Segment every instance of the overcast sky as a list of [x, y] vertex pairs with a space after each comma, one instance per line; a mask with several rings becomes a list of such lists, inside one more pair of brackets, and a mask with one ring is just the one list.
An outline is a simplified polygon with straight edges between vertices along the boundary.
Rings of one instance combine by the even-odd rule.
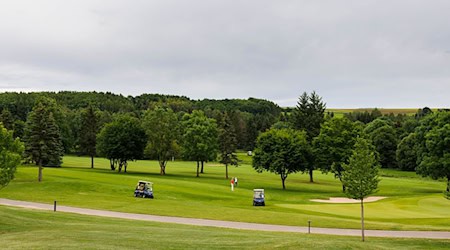
[[194, 99], [212, 98], [216, 99], [256, 97], [271, 100], [282, 106], [294, 106], [301, 92], [315, 90], [331, 108], [372, 107], [449, 107], [450, 91], [450, 0], [362, 0], [311, 1], [289, 0], [278, 1], [192, 0], [123, 0], [50, 1], [44, 0], [0, 0], [0, 91], [56, 91], [63, 90], [86, 91], [107, 91], [129, 95], [153, 93], [184, 95]]

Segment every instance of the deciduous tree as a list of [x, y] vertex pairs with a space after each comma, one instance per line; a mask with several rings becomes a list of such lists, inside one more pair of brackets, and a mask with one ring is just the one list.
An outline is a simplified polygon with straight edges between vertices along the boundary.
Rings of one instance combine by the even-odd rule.
[[253, 168], [258, 172], [268, 171], [280, 175], [283, 189], [285, 189], [285, 181], [289, 174], [305, 170], [308, 164], [307, 157], [310, 153], [310, 148], [306, 138], [306, 132], [302, 131], [298, 131], [291, 129], [271, 129], [263, 133], [258, 138], [254, 152], [253, 161]]
[[446, 197], [450, 199], [450, 112], [441, 111], [426, 116], [420, 126], [416, 129], [418, 153], [418, 160], [417, 173], [423, 176], [429, 176], [434, 179], [443, 178], [447, 179]]
[[183, 155], [185, 159], [192, 160], [197, 162], [197, 177], [199, 177], [199, 172], [200, 164], [201, 162], [202, 168], [205, 161], [215, 160], [217, 158], [218, 144], [218, 129], [215, 119], [207, 118], [202, 111], [193, 111], [193, 114], [186, 114], [182, 123], [184, 129], [183, 138]]
[[20, 163], [22, 155], [24, 148], [23, 143], [17, 138], [13, 140], [13, 135], [12, 131], [8, 131], [0, 122], [0, 189], [6, 186], [14, 177], [17, 167]]
[[[316, 157], [317, 166], [325, 173], [332, 172], [336, 178], [342, 181], [343, 168], [343, 164], [348, 162], [348, 160], [352, 153], [356, 139], [362, 130], [362, 125], [358, 122], [353, 122], [343, 116], [342, 118], [334, 117], [322, 124], [321, 132], [318, 137], [316, 137], [313, 143], [314, 145], [314, 153]], [[345, 186], [343, 184], [343, 190], [345, 190]]]
[[127, 169], [127, 164], [129, 160], [133, 160], [142, 159], [145, 146], [147, 141], [145, 132], [137, 119], [129, 116], [120, 116], [114, 121], [105, 125], [97, 136], [97, 149], [99, 154], [110, 160], [112, 170], [115, 170], [118, 164], [118, 171], [121, 172], [123, 166], [126, 173]]
[[417, 141], [416, 134], [414, 133], [410, 133], [409, 135], [403, 138], [400, 142], [397, 147], [396, 153], [396, 157], [397, 163], [400, 169], [406, 171], [415, 171], [415, 170], [417, 166]]
[[373, 147], [366, 139], [358, 138], [356, 141], [354, 150], [348, 164], [343, 164], [344, 171], [342, 175], [342, 181], [346, 188], [344, 193], [350, 198], [360, 200], [361, 210], [361, 225], [362, 241], [364, 241], [364, 198], [376, 191], [379, 182], [378, 175], [379, 163], [378, 163], [375, 151]]
[[175, 113], [170, 108], [156, 107], [155, 109], [147, 111], [144, 116], [143, 126], [146, 131], [148, 141], [145, 152], [150, 158], [158, 160], [160, 167], [160, 174], [165, 176], [166, 170], [167, 162], [179, 152], [180, 148], [178, 144], [179, 135], [178, 124], [178, 119]]

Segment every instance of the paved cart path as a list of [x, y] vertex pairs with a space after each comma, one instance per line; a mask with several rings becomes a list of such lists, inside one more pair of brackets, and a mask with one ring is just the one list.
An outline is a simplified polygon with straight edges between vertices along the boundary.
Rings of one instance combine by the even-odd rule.
[[[203, 219], [163, 216], [117, 212], [102, 210], [98, 210], [57, 205], [57, 212], [66, 212], [87, 215], [127, 219], [168, 223], [173, 223], [189, 225], [219, 227], [226, 228], [252, 230], [286, 232], [308, 233], [308, 227], [291, 226], [264, 224], [226, 221]], [[434, 231], [397, 231], [375, 230], [365, 230], [365, 236], [382, 237], [419, 238], [440, 239], [450, 239], [450, 232]], [[12, 206], [25, 208], [47, 210], [54, 210], [53, 204], [48, 204], [13, 200], [0, 198], [0, 205]], [[311, 227], [310, 232], [314, 234], [342, 235], [347, 236], [361, 236], [361, 231], [357, 229], [316, 228]]]

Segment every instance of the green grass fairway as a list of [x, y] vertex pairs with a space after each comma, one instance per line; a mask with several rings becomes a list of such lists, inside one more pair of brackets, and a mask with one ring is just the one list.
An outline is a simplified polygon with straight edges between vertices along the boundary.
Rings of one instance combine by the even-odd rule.
[[[392, 113], [395, 115], [401, 114], [405, 114], [409, 116], [416, 114], [419, 108], [413, 109], [415, 108], [398, 108], [396, 109], [382, 108], [377, 109], [384, 115], [388, 115]], [[340, 117], [344, 116], [344, 114], [352, 112], [364, 112], [366, 111], [370, 113], [373, 109], [374, 108], [357, 108], [355, 109], [328, 109], [325, 111], [329, 112], [333, 112], [336, 117]]]
[[360, 237], [350, 237], [269, 232], [252, 231], [205, 227], [201, 227], [162, 223], [147, 222], [77, 215], [73, 214], [22, 209], [0, 206], [0, 240], [2, 249], [139, 249], [143, 248], [150, 249], [270, 249], [278, 248], [285, 249], [421, 249], [447, 249], [450, 244], [450, 240], [401, 239], [368, 237], [364, 243], [360, 241]]
[[[128, 174], [109, 171], [109, 161], [102, 159], [96, 159], [96, 169], [89, 169], [90, 158], [66, 156], [62, 168], [44, 168], [43, 183], [37, 183], [37, 168], [33, 166], [23, 166], [18, 169], [16, 179], [8, 186], [0, 191], [0, 197], [14, 199], [50, 203], [57, 200], [60, 205], [66, 205], [126, 212], [250, 222], [305, 226], [310, 219], [314, 227], [353, 228], [360, 228], [359, 204], [328, 204], [311, 202], [310, 199], [336, 197], [343, 197], [339, 181], [335, 180], [331, 174], [327, 175], [315, 171], [315, 183], [309, 183], [309, 177], [305, 174], [289, 175], [286, 182], [287, 190], [282, 190], [279, 176], [269, 173], [258, 174], [248, 164], [237, 167], [229, 167], [230, 177], [235, 176], [239, 177], [239, 186], [231, 193], [229, 180], [225, 179], [224, 167], [216, 163], [206, 163], [205, 172], [200, 178], [195, 177], [196, 164], [192, 162], [168, 162], [167, 176], [160, 176], [157, 162], [151, 161], [129, 162]], [[366, 229], [417, 230], [437, 230], [450, 231], [450, 200], [443, 198], [446, 183], [418, 177], [414, 174], [384, 169], [377, 196], [387, 196], [387, 199], [366, 204]], [[155, 199], [140, 199], [132, 196], [137, 181], [142, 179], [154, 182]], [[264, 188], [266, 192], [266, 207], [252, 207], [252, 192], [253, 188]]]

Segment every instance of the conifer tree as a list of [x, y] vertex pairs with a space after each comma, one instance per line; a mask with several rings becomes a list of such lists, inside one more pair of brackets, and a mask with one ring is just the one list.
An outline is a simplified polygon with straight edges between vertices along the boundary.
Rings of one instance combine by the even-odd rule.
[[[321, 125], [324, 121], [324, 115], [326, 107], [325, 103], [323, 103], [321, 97], [313, 91], [310, 96], [305, 92], [300, 96], [296, 107], [293, 112], [292, 117], [292, 122], [295, 129], [300, 130], [304, 130], [307, 135], [307, 142], [311, 145], [314, 138], [318, 136], [320, 132]], [[307, 157], [308, 165], [305, 171], [309, 173], [310, 178], [310, 182], [313, 182], [313, 171], [315, 168], [315, 160], [312, 154]]]
[[228, 165], [238, 166], [238, 159], [236, 153], [237, 145], [237, 141], [235, 131], [230, 118], [226, 112], [222, 119], [221, 125], [219, 131], [219, 143], [220, 159], [220, 163], [225, 164], [226, 170], [226, 179], [228, 179]]
[[79, 136], [79, 142], [81, 153], [89, 155], [91, 158], [91, 168], [94, 168], [94, 158], [96, 154], [96, 138], [98, 130], [98, 118], [93, 107], [89, 106], [88, 108], [84, 110], [81, 114], [81, 124]]
[[42, 171], [44, 166], [58, 167], [62, 164], [63, 147], [60, 132], [55, 120], [51, 111], [46, 108], [42, 102], [38, 102], [29, 114], [26, 124], [24, 140], [25, 144], [25, 153], [27, 157], [39, 167], [38, 182], [42, 181]]

